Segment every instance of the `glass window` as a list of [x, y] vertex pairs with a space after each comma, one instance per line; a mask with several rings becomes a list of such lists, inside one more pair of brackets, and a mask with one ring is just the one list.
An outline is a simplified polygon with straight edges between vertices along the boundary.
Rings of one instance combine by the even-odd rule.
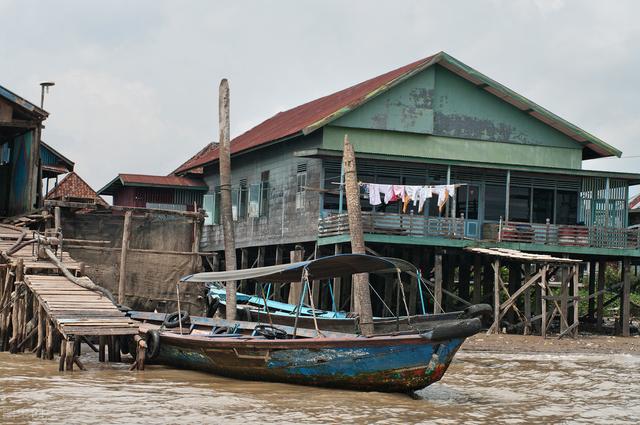
[[462, 185], [457, 188], [456, 193], [456, 217], [459, 218], [463, 214], [466, 219], [477, 220], [478, 218], [478, 187], [474, 185]]
[[500, 217], [504, 217], [506, 202], [506, 187], [503, 185], [486, 184], [485, 187], [485, 220], [494, 221], [499, 221]]
[[306, 188], [306, 181], [307, 177], [306, 166], [304, 171], [298, 171], [297, 176], [296, 202], [296, 209], [303, 209], [304, 207], [305, 196]]
[[514, 187], [510, 187], [509, 208], [509, 221], [526, 222], [530, 222], [531, 188], [525, 187]]
[[214, 225], [214, 205], [215, 194], [205, 194], [203, 197], [203, 208], [207, 215], [205, 218], [204, 225]]
[[554, 190], [550, 189], [545, 189], [533, 188], [533, 215], [532, 219], [533, 223], [546, 223], [546, 219], [550, 219], [550, 223], [554, 223], [553, 211], [554, 207]]
[[239, 201], [239, 192], [240, 192], [238, 188], [231, 190], [232, 208], [232, 219], [235, 221], [239, 220], [238, 219], [239, 207], [238, 203]]
[[259, 184], [253, 184], [249, 186], [248, 195], [248, 217], [256, 218], [259, 217], [260, 192], [261, 185]]
[[270, 190], [269, 183], [269, 170], [261, 172], [260, 195], [259, 216], [264, 217], [268, 216], [269, 208], [269, 194]]
[[557, 190], [557, 201], [556, 224], [577, 225], [578, 196], [578, 193], [570, 191], [563, 191]]
[[247, 179], [241, 179], [240, 183], [239, 192], [239, 215], [238, 219], [243, 219], [247, 217], [248, 209], [248, 194]]

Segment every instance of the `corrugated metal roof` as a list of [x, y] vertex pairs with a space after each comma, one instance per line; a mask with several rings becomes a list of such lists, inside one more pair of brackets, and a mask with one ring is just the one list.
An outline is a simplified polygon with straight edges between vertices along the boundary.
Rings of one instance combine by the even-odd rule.
[[[284, 139], [297, 134], [307, 134], [352, 110], [374, 97], [428, 67], [438, 63], [455, 73], [536, 118], [555, 128], [580, 143], [591, 152], [585, 159], [607, 156], [620, 156], [621, 152], [603, 141], [552, 113], [443, 52], [422, 59], [348, 88], [277, 114], [232, 140], [231, 147], [232, 154], [244, 151], [267, 143]], [[218, 145], [208, 145], [173, 172], [179, 174], [211, 162], [218, 159]]]
[[97, 194], [112, 195], [114, 190], [118, 187], [125, 186], [134, 186], [176, 188], [198, 190], [207, 190], [208, 188], [206, 184], [203, 180], [173, 175], [165, 176], [134, 174], [127, 174], [121, 173], [101, 189], [100, 189]]
[[44, 110], [14, 93], [4, 87], [0, 85], [0, 96], [32, 113], [36, 114], [45, 119], [49, 114]]
[[[433, 57], [428, 57], [340, 91], [304, 104], [284, 112], [280, 112], [255, 127], [233, 139], [231, 145], [231, 153], [237, 153], [268, 142], [278, 140], [302, 132], [306, 129], [334, 114], [341, 109], [357, 105], [369, 97], [369, 94], [412, 71], [429, 61]], [[210, 149], [205, 149], [177, 169], [174, 173], [180, 173], [218, 159], [218, 150], [217, 145], [213, 146], [209, 145]]]
[[170, 186], [199, 187], [206, 187], [206, 185], [203, 181], [184, 177], [174, 176], [175, 175], [165, 176], [145, 175], [139, 174], [118, 174], [124, 185], [131, 185], [142, 184], [147, 185]]

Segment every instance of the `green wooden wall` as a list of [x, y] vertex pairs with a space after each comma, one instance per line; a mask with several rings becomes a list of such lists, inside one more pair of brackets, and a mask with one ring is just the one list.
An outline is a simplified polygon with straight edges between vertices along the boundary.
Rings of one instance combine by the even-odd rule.
[[357, 151], [413, 157], [462, 160], [467, 161], [580, 169], [582, 161], [582, 147], [572, 139], [437, 64], [425, 70], [373, 99], [362, 106], [331, 123], [326, 129], [323, 144], [325, 149], [341, 149], [344, 132], [349, 133]]

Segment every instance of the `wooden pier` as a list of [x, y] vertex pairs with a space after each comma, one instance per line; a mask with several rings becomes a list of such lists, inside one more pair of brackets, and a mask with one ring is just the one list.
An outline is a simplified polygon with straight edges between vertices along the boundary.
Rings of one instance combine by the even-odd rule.
[[[47, 250], [51, 253], [56, 247], [47, 244], [52, 239], [33, 234], [24, 233], [21, 229], [2, 226], [0, 230], [0, 294], [0, 351], [8, 350], [13, 353], [29, 351], [44, 359], [53, 359], [55, 354], [59, 354], [59, 370], [73, 370], [74, 364], [84, 369], [79, 357], [82, 341], [99, 353], [100, 361], [120, 361], [121, 344], [126, 344], [138, 334], [138, 325], [123, 312], [103, 293], [89, 289], [96, 286], [89, 278], [83, 275], [84, 265], [73, 260], [67, 252], [57, 249], [55, 255], [55, 261], [42, 254]], [[99, 349], [93, 343], [97, 338]], [[144, 344], [138, 344], [142, 350]]]

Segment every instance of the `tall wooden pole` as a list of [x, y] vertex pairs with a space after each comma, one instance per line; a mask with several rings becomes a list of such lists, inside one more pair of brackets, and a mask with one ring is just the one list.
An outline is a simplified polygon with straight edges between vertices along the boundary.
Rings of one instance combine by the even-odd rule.
[[[230, 102], [228, 81], [224, 79], [220, 82], [219, 93], [219, 156], [221, 203], [221, 219], [222, 223], [225, 255], [225, 265], [227, 271], [233, 271], [237, 269], [235, 246], [235, 241], [232, 212], [231, 187], [230, 133], [230, 125], [229, 110]], [[226, 320], [235, 320], [236, 316], [236, 281], [231, 281], [226, 283]]]
[[630, 261], [629, 257], [623, 257], [623, 268], [622, 272], [623, 276], [623, 283], [621, 301], [621, 324], [622, 336], [626, 337], [630, 337], [630, 327], [629, 323], [630, 317]]
[[129, 246], [130, 233], [131, 227], [132, 211], [129, 210], [125, 212], [123, 230], [119, 276], [118, 293], [118, 304], [125, 304], [126, 282], [126, 269], [127, 253]]
[[[344, 169], [345, 187], [352, 253], [361, 254], [365, 254], [365, 247], [361, 213], [360, 196], [360, 191], [357, 179], [355, 153], [352, 145], [349, 143], [347, 135], [345, 135], [344, 142], [343, 161]], [[355, 310], [359, 315], [361, 331], [365, 335], [370, 335], [374, 332], [372, 308], [367, 274], [358, 274], [353, 276], [353, 283], [355, 299]]]

